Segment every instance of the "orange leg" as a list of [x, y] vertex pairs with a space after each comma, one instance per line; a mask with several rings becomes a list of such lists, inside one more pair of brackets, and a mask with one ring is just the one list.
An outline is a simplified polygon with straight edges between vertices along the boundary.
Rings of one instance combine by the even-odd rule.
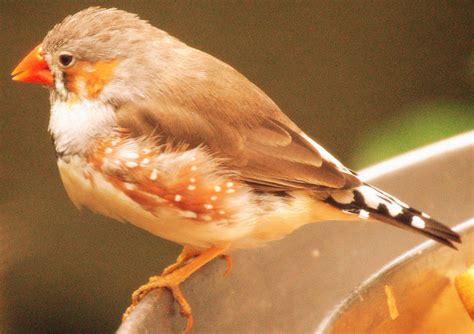
[[184, 264], [189, 260], [194, 257], [198, 256], [201, 253], [189, 246], [185, 245], [182, 250], [177, 259], [175, 263], [165, 268], [161, 275], [162, 276], [166, 275], [172, 272], [183, 265]]
[[187, 324], [183, 333], [188, 333], [192, 326], [193, 320], [190, 306], [179, 289], [179, 285], [200, 268], [222, 254], [228, 247], [217, 247], [213, 246], [199, 254], [186, 246], [178, 258], [176, 263], [166, 268], [161, 276], [154, 276], [150, 277], [149, 282], [138, 288], [132, 295], [132, 304], [128, 307], [123, 316], [122, 321], [126, 318], [135, 307], [139, 301], [143, 299], [151, 290], [165, 287], [170, 289], [174, 297], [175, 301], [179, 304], [181, 314], [187, 318]]

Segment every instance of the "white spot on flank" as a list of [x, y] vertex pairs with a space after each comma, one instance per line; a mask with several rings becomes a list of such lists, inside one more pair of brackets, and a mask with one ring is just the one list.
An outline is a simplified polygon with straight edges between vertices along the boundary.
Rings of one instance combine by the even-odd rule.
[[369, 212], [365, 210], [360, 210], [359, 215], [360, 218], [363, 219], [368, 219], [369, 217]]
[[105, 150], [105, 153], [108, 154], [112, 153], [113, 151], [113, 149], [109, 147], [108, 146]]
[[210, 198], [211, 201], [216, 201], [218, 198], [218, 196], [214, 195], [213, 194]]
[[191, 171], [196, 171], [197, 170], [197, 166], [193, 165], [192, 167], [191, 165]]
[[218, 213], [222, 215], [226, 214], [225, 213], [225, 211], [223, 210], [219, 210]]
[[119, 140], [113, 140], [111, 143], [112, 146], [116, 146], [118, 144]]
[[207, 221], [211, 221], [212, 219], [212, 217], [208, 215], [205, 215], [201, 217], [203, 219], [201, 220]]
[[114, 161], [113, 161], [115, 165], [120, 166], [121, 162], [119, 159], [114, 159]]
[[234, 185], [234, 183], [232, 182], [227, 182], [226, 186], [229, 188], [233, 187]]
[[138, 158], [140, 156], [135, 152], [130, 151], [126, 151], [121, 154], [121, 156], [122, 156], [126, 159], [130, 159], [134, 160]]
[[138, 166], [138, 163], [137, 163], [133, 161], [127, 161], [125, 164], [126, 166], [130, 168], [134, 168]]
[[228, 189], [227, 188], [226, 193], [234, 193], [235, 191], [235, 189]]
[[354, 195], [352, 191], [351, 190], [347, 190], [345, 191], [339, 191], [332, 193], [331, 192], [331, 197], [337, 202], [341, 204], [348, 204], [352, 203], [354, 199]]
[[207, 210], [211, 210], [213, 207], [213, 205], [211, 204], [204, 204], [204, 208]]
[[196, 159], [196, 157], [194, 155], [192, 158], [191, 156], [191, 161], [195, 161]]
[[196, 186], [194, 185], [190, 185], [186, 188], [190, 191], [192, 191], [196, 189]]
[[141, 166], [145, 166], [145, 165], [149, 164], [150, 160], [149, 158], [144, 158], [140, 163]]
[[196, 181], [197, 180], [193, 177], [191, 177], [190, 180], [191, 183], [195, 183]]
[[153, 181], [157, 180], [158, 172], [158, 170], [154, 168], [153, 168], [149, 178], [150, 178], [151, 181]]
[[411, 222], [411, 226], [412, 226], [419, 229], [423, 229], [427, 226], [426, 225], [425, 221], [417, 216], [413, 216]]
[[176, 202], [180, 202], [182, 200], [182, 196], [178, 194], [176, 194], [174, 199]]
[[220, 192], [222, 190], [220, 186], [216, 185], [214, 188], [215, 193], [216, 192]]
[[195, 212], [191, 211], [181, 211], [182, 215], [186, 218], [197, 218], [197, 214]]
[[143, 150], [142, 148], [142, 153], [147, 154], [151, 153], [151, 150], [148, 148], [144, 148]]

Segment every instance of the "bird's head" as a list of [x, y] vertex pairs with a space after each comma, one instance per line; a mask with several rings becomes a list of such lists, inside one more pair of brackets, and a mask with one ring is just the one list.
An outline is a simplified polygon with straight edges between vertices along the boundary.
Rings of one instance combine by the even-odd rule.
[[25, 57], [12, 72], [13, 80], [45, 85], [51, 88], [53, 99], [58, 98], [62, 100], [87, 99], [99, 99], [113, 102], [144, 96], [148, 90], [146, 85], [160, 84], [156, 81], [160, 76], [160, 71], [166, 70], [171, 51], [181, 43], [177, 40], [134, 15], [120, 10], [93, 7], [86, 9], [66, 18], [49, 32], [42, 42]]

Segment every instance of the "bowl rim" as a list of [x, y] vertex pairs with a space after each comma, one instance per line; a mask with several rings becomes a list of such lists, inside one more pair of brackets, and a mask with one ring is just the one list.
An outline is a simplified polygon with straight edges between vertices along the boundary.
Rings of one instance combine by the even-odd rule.
[[474, 145], [474, 129], [439, 141], [434, 143], [428, 144], [419, 148], [414, 149], [370, 166], [358, 171], [358, 176], [362, 178], [365, 181], [369, 181], [377, 178], [381, 176], [396, 172], [420, 163], [429, 159], [454, 151], [461, 150]]
[[[428, 251], [433, 251], [444, 246], [432, 240], [428, 240], [408, 251], [387, 264], [375, 273], [371, 275], [358, 286], [352, 290], [353, 291], [339, 303], [325, 316], [316, 330], [314, 334], [323, 334], [328, 333], [328, 331], [344, 312], [351, 307], [354, 303], [358, 301], [361, 294], [371, 289], [378, 281], [382, 277], [386, 274], [399, 268], [416, 258], [421, 256]], [[474, 218], [471, 218], [453, 227], [453, 230], [462, 235], [474, 229]]]

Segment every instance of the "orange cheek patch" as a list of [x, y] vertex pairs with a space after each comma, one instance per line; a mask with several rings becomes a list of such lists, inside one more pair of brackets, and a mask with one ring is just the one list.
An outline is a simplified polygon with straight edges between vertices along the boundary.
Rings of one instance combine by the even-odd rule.
[[97, 97], [104, 87], [111, 79], [115, 68], [118, 63], [118, 60], [114, 60], [110, 61], [99, 61], [92, 64], [85, 61], [79, 61], [73, 66], [65, 71], [66, 77], [66, 87], [69, 91], [81, 96], [85, 95], [86, 97], [91, 99]]

